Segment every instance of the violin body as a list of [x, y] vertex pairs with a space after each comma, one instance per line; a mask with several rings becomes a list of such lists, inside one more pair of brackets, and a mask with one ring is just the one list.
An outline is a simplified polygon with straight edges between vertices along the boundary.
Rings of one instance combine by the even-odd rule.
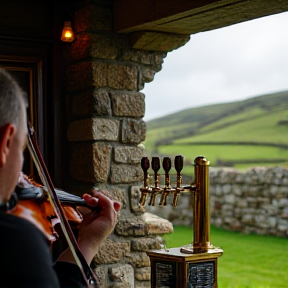
[[[18, 216], [27, 220], [34, 224], [38, 229], [44, 233], [48, 240], [52, 242], [58, 239], [58, 234], [54, 228], [56, 224], [61, 223], [54, 210], [47, 192], [44, 187], [28, 178], [25, 174], [21, 173], [19, 179], [17, 187], [16, 186], [14, 197], [16, 197], [16, 201], [15, 206], [6, 212]], [[66, 219], [67, 219], [71, 227], [77, 229], [83, 219], [82, 215], [77, 209], [77, 205], [83, 205], [84, 200], [79, 197], [60, 190], [57, 190], [63, 201], [62, 207], [64, 211]], [[75, 203], [71, 205], [71, 199], [74, 199]]]

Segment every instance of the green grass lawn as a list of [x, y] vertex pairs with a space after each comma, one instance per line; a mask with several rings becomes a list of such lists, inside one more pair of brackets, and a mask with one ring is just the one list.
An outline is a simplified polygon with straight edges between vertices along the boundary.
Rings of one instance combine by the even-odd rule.
[[[249, 235], [228, 231], [211, 226], [211, 243], [219, 247], [224, 250], [224, 254], [219, 258], [218, 265], [218, 288], [288, 288], [288, 239], [279, 237], [255, 235]], [[173, 233], [164, 236], [165, 241], [168, 248], [177, 247], [191, 243], [193, 239], [193, 232], [190, 227], [180, 226], [175, 226]]]

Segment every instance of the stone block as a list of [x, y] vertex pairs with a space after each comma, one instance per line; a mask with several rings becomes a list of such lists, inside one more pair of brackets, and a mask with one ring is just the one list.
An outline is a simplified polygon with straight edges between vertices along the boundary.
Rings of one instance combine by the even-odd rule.
[[136, 66], [130, 66], [118, 64], [112, 64], [108, 62], [101, 60], [94, 60], [92, 61], [88, 61], [82, 62], [69, 66], [66, 71], [67, 87], [67, 91], [77, 91], [86, 90], [93, 87], [106, 87], [123, 90], [136, 91], [137, 89], [138, 74]]
[[277, 230], [281, 232], [287, 232], [288, 228], [288, 220], [284, 219], [279, 219], [277, 225]]
[[282, 210], [281, 217], [281, 218], [286, 219], [288, 219], [288, 207], [286, 207]]
[[244, 208], [248, 208], [248, 203], [246, 199], [241, 199], [236, 203], [237, 205], [237, 207]]
[[141, 217], [143, 218], [147, 226], [148, 235], [159, 235], [171, 233], [173, 232], [173, 226], [171, 222], [165, 219], [159, 217], [155, 215], [148, 213], [144, 213]]
[[149, 67], [146, 67], [141, 69], [140, 78], [140, 82], [144, 83], [143, 84], [152, 82], [154, 80], [154, 76], [156, 72], [155, 70]]
[[157, 72], [161, 70], [164, 59], [167, 55], [168, 54], [164, 52], [160, 52], [152, 51], [154, 52], [149, 51], [130, 49], [129, 50], [128, 48], [123, 50], [122, 59], [125, 61], [131, 61], [136, 62], [142, 64], [148, 65], [153, 68]]
[[129, 252], [131, 253], [126, 253], [125, 258], [125, 262], [133, 266], [134, 267], [150, 267], [150, 260], [148, 256], [145, 252]]
[[140, 186], [131, 186], [130, 193], [130, 198], [129, 196], [130, 202], [130, 206], [133, 213], [140, 213], [142, 214], [145, 210], [143, 206], [142, 208], [139, 204], [139, 202], [141, 195]]
[[122, 236], [141, 236], [156, 235], [160, 235], [174, 232], [173, 231], [173, 227], [172, 223], [165, 219], [163, 219], [155, 215], [149, 213], [145, 213], [140, 216], [136, 216], [132, 215], [131, 217], [120, 217], [117, 224], [115, 228], [115, 234]]
[[161, 237], [160, 238], [150, 237], [145, 237], [147, 238], [141, 237], [143, 238], [136, 238], [131, 240], [131, 251], [143, 251], [156, 250], [161, 248], [161, 244], [163, 244], [163, 241]]
[[141, 93], [133, 92], [135, 93], [111, 93], [113, 111], [113, 115], [115, 116], [126, 117], [131, 117], [140, 118], [144, 117], [145, 113], [145, 95]]
[[224, 195], [225, 194], [230, 194], [232, 190], [232, 185], [230, 184], [224, 184], [222, 187]]
[[[97, 283], [97, 287], [100, 288], [105, 288], [107, 287], [108, 277], [107, 273], [107, 268], [104, 266], [97, 265], [93, 270], [96, 277]], [[92, 263], [91, 267], [93, 267], [93, 260]]]
[[233, 194], [237, 196], [242, 196], [243, 194], [243, 192], [241, 188], [242, 188], [241, 185], [235, 184], [234, 183], [232, 190], [233, 188]]
[[112, 165], [111, 168], [111, 177], [110, 179], [112, 184], [130, 183], [137, 182], [141, 181], [143, 178], [143, 172], [140, 166], [141, 165], [128, 165], [123, 164], [119, 165]]
[[108, 64], [107, 75], [107, 81], [108, 87], [116, 89], [127, 90], [132, 91], [136, 91], [137, 89], [138, 74], [136, 66], [132, 66], [116, 64], [110, 64], [109, 66]]
[[224, 202], [230, 204], [234, 204], [235, 202], [235, 201], [236, 198], [234, 194], [226, 194], [224, 197]]
[[127, 206], [126, 191], [126, 187], [122, 187], [101, 183], [97, 183], [97, 188], [105, 195], [109, 198], [115, 201], [119, 201], [122, 205], [122, 206], [121, 210], [126, 208]]
[[255, 220], [253, 215], [249, 214], [244, 214], [242, 218], [242, 222], [246, 224], [252, 225], [255, 224]]
[[99, 89], [101, 90], [95, 90], [76, 95], [72, 97], [71, 104], [71, 112], [73, 116], [89, 116], [93, 115], [98, 116], [107, 116], [112, 114], [111, 107], [110, 98], [107, 91], [103, 90]]
[[111, 267], [108, 269], [108, 273], [110, 281], [114, 284], [110, 287], [117, 288], [134, 288], [134, 270], [132, 266], [128, 264], [122, 264], [115, 266]]
[[114, 161], [119, 163], [128, 164], [138, 164], [142, 161], [141, 160], [145, 153], [145, 151], [143, 147], [139, 145], [140, 146], [134, 147], [127, 147], [129, 146], [121, 147], [123, 146], [115, 147], [114, 150]]
[[93, 259], [94, 264], [106, 264], [117, 263], [124, 258], [125, 254], [130, 251], [130, 241], [115, 241], [110, 238], [108, 238], [101, 246], [97, 253]]
[[134, 273], [135, 275], [135, 279], [139, 281], [150, 281], [151, 277], [151, 271], [150, 267], [143, 267], [139, 268], [136, 268]]
[[229, 225], [229, 229], [231, 229], [233, 231], [241, 231], [242, 228], [241, 223], [241, 222], [236, 220], [236, 221], [231, 222]]
[[288, 199], [284, 198], [280, 198], [282, 199], [279, 199], [279, 203], [278, 207], [282, 208], [287, 207], [288, 207]]
[[[155, 64], [161, 67], [162, 63], [163, 65], [164, 59], [165, 58], [167, 57], [167, 53], [159, 52], [160, 53], [154, 52], [153, 55]], [[159, 69], [158, 71], [160, 71]]]
[[85, 119], [72, 122], [69, 126], [67, 133], [67, 137], [69, 141], [78, 141], [99, 140], [106, 140], [115, 141], [118, 139], [119, 131], [119, 120], [100, 118], [88, 118], [90, 119]]
[[100, 88], [103, 87], [107, 87], [117, 89], [133, 91], [137, 90], [137, 81], [138, 75], [136, 66], [128, 66], [117, 64], [111, 64], [102, 60], [94, 60], [92, 61], [88, 61], [82, 62], [69, 66], [66, 71], [67, 90], [72, 92], [76, 91], [87, 90], [96, 87]]
[[214, 189], [216, 197], [217, 196], [222, 196], [224, 194], [223, 191], [222, 185], [218, 184], [216, 184]]
[[93, 144], [88, 143], [78, 144], [74, 145], [72, 149], [70, 165], [70, 171], [72, 176], [75, 180], [94, 183], [97, 182], [107, 182], [108, 176], [110, 169], [110, 163], [112, 147], [106, 143], [97, 142]]
[[146, 224], [144, 220], [140, 216], [136, 217], [132, 215], [133, 216], [128, 217], [124, 217], [120, 216], [117, 224], [114, 231], [117, 235], [122, 236], [144, 236], [148, 235], [148, 232]]
[[140, 143], [144, 141], [146, 136], [146, 124], [144, 121], [140, 120], [128, 119], [124, 119], [122, 125], [122, 142], [125, 143]]
[[89, 33], [82, 33], [78, 34], [74, 42], [70, 45], [65, 47], [64, 55], [67, 61], [72, 61], [84, 59], [90, 57], [101, 59], [115, 59], [117, 55], [118, 48], [115, 42], [118, 40], [114, 37]]

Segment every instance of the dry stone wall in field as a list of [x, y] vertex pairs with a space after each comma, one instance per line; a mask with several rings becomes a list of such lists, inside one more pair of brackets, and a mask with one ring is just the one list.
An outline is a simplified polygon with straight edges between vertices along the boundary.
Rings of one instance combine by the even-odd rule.
[[271, 168], [263, 167], [257, 167], [240, 173], [238, 170], [229, 168], [214, 168], [210, 170], [210, 201], [211, 223], [226, 229], [240, 231], [246, 233], [254, 233], [268, 235], [287, 236], [288, 226], [288, 169], [281, 167], [275, 167]]

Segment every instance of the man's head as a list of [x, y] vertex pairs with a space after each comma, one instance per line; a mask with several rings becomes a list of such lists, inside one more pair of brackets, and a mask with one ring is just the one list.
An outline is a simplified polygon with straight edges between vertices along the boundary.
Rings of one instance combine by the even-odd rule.
[[23, 164], [23, 150], [27, 141], [26, 114], [26, 100], [25, 95], [19, 86], [9, 73], [0, 68], [0, 201], [5, 202], [9, 199], [11, 194], [14, 190]]

